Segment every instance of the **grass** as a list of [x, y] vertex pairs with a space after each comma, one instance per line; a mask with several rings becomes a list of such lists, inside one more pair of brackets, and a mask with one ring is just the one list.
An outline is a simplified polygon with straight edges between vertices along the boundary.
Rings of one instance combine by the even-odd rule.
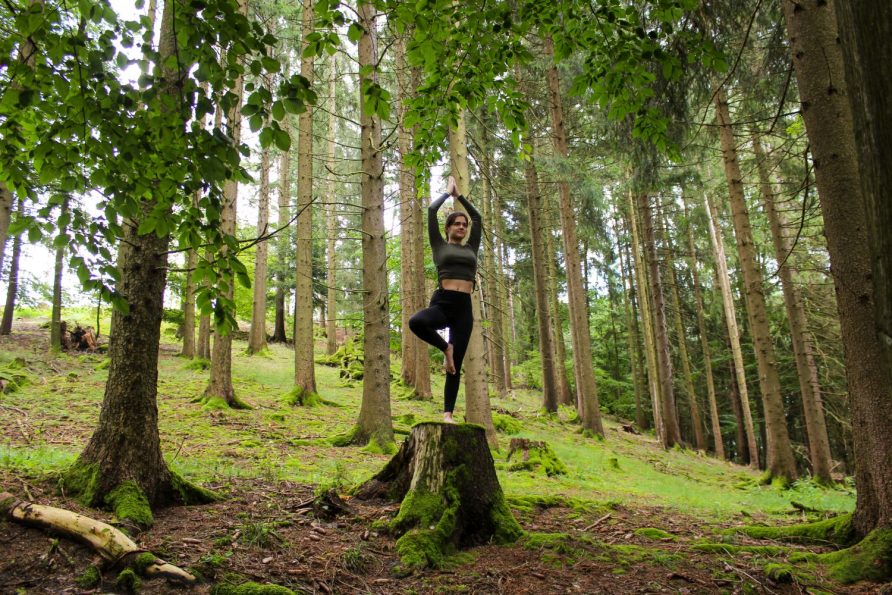
[[[293, 386], [293, 351], [275, 343], [262, 356], [247, 356], [244, 342], [233, 342], [233, 381], [237, 395], [255, 408], [247, 411], [208, 411], [192, 401], [204, 391], [209, 373], [178, 357], [179, 344], [163, 344], [158, 383], [159, 420], [163, 451], [173, 469], [191, 480], [220, 482], [229, 477], [255, 477], [315, 484], [355, 484], [377, 471], [390, 457], [355, 447], [335, 448], [324, 439], [351, 429], [356, 422], [362, 395], [361, 381], [349, 387], [338, 376], [338, 368], [316, 365], [317, 393], [330, 404], [307, 408], [287, 405], [283, 399]], [[749, 469], [684, 450], [663, 450], [652, 436], [620, 432], [618, 421], [605, 419], [606, 440], [583, 437], [570, 421], [573, 411], [563, 410], [556, 416], [542, 414], [538, 394], [520, 390], [511, 400], [494, 400], [493, 404], [518, 415], [520, 437], [547, 441], [568, 470], [567, 475], [550, 477], [527, 471], [509, 472], [504, 462], [509, 438], [500, 434], [501, 451], [494, 453], [500, 482], [508, 498], [561, 496], [575, 501], [620, 502], [628, 506], [659, 506], [716, 521], [726, 521], [743, 512], [784, 518], [793, 510], [791, 500], [822, 511], [852, 512], [855, 499], [851, 488], [827, 489], [803, 480], [787, 490], [757, 485], [758, 475]], [[14, 340], [3, 345], [4, 359], [22, 358], [30, 375], [44, 380], [23, 385], [15, 394], [0, 394], [0, 405], [17, 408], [27, 416], [28, 439], [23, 438], [14, 411], [1, 416], [0, 462], [2, 466], [34, 472], [57, 472], [70, 464], [85, 445], [97, 421], [107, 375], [101, 355], [52, 355]], [[427, 402], [393, 397], [390, 404], [396, 424], [408, 427], [411, 423], [440, 419], [440, 398]], [[433, 375], [434, 395], [441, 395], [443, 376]], [[460, 394], [458, 418], [462, 418], [464, 399]], [[171, 340], [169, 333], [162, 333], [163, 341]]]

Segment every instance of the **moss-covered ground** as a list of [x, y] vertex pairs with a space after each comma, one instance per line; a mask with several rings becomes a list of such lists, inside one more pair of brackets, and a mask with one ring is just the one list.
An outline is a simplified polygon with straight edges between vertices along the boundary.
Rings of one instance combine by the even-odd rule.
[[[785, 525], [853, 511], [855, 496], [849, 483], [831, 489], [803, 480], [786, 490], [759, 484], [759, 475], [748, 468], [681, 449], [663, 451], [653, 435], [622, 432], [620, 420], [605, 419], [606, 439], [584, 437], [572, 421], [576, 412], [562, 408], [556, 416], [543, 414], [537, 393], [518, 389], [510, 399], [498, 400], [501, 451], [493, 451], [498, 476], [508, 503], [527, 535], [513, 546], [486, 545], [440, 563], [444, 570], [398, 575], [391, 571], [397, 560], [395, 537], [374, 530], [372, 522], [393, 519], [397, 508], [372, 508], [354, 503], [356, 516], [325, 522], [314, 520], [308, 505], [317, 486], [337, 486], [346, 491], [381, 468], [391, 455], [358, 446], [333, 446], [332, 437], [348, 434], [356, 423], [362, 392], [361, 380], [344, 379], [335, 367], [316, 365], [319, 405], [307, 408], [292, 405], [293, 351], [275, 343], [263, 355], [246, 356], [244, 342], [234, 341], [233, 380], [237, 395], [254, 406], [249, 410], [209, 409], [194, 401], [205, 389], [209, 372], [182, 358], [172, 330], [165, 326], [160, 360], [158, 405], [162, 447], [170, 467], [179, 475], [226, 497], [215, 504], [155, 511], [155, 526], [143, 536], [147, 549], [187, 566], [213, 584], [236, 586], [251, 582], [293, 588], [348, 592], [353, 588], [392, 592], [461, 592], [463, 585], [476, 591], [525, 584], [539, 592], [608, 590], [617, 581], [633, 590], [688, 588], [693, 592], [775, 591], [804, 586], [814, 591], [845, 592], [858, 586], [841, 587], [821, 560], [789, 561], [794, 553], [831, 553], [833, 546], [767, 541], [726, 531], [747, 525]], [[72, 508], [113, 521], [109, 514], [86, 510], [57, 491], [58, 479], [87, 442], [98, 417], [107, 371], [104, 354], [47, 354], [47, 332], [35, 321], [20, 322], [11, 337], [0, 339], [0, 365], [20, 359], [30, 380], [13, 392], [0, 395], [0, 486], [23, 497]], [[552, 476], [525, 470], [510, 471], [506, 460], [509, 435], [548, 442], [568, 472]], [[441, 419], [441, 400], [429, 402], [400, 397], [406, 392], [394, 390], [391, 404], [395, 428], [404, 433], [416, 422]], [[75, 586], [92, 562], [85, 556], [83, 566], [59, 564], [55, 586]], [[37, 539], [38, 533], [0, 522], [0, 538]], [[24, 567], [18, 555], [0, 562], [0, 574]], [[443, 375], [433, 374], [434, 394], [441, 394]], [[262, 543], [244, 541], [248, 534], [265, 536]], [[103, 574], [104, 586], [113, 588], [115, 576]], [[791, 502], [822, 512], [805, 514]], [[456, 417], [462, 419], [464, 402], [460, 394]], [[556, 568], [561, 570], [562, 581], [551, 581]], [[394, 378], [398, 378], [398, 358], [393, 356]], [[69, 557], [76, 546], [64, 545]]]

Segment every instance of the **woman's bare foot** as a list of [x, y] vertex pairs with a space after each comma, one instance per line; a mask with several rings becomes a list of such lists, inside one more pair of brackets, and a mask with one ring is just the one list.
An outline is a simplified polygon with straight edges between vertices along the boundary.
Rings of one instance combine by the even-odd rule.
[[453, 418], [453, 413], [451, 412], [444, 412], [444, 422], [450, 424], [454, 424], [456, 423], [454, 419]]
[[455, 374], [456, 370], [453, 357], [454, 348], [451, 342], [444, 353], [445, 357], [445, 372], [448, 374]]

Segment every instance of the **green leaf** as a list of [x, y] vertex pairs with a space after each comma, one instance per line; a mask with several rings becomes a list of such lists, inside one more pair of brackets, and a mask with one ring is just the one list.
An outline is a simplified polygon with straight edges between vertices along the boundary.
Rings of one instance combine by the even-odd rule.
[[278, 121], [282, 120], [285, 117], [286, 111], [285, 107], [282, 101], [279, 100], [274, 102], [271, 109], [273, 118]]
[[357, 22], [353, 22], [350, 26], [348, 30], [348, 39], [354, 43], [358, 42], [362, 36], [364, 32], [363, 28]]
[[277, 147], [282, 151], [286, 151], [290, 150], [291, 144], [291, 139], [289, 134], [283, 130], [279, 129], [274, 131], [274, 140]]
[[270, 73], [275, 73], [279, 72], [280, 68], [280, 63], [277, 59], [267, 56], [263, 56], [261, 60], [262, 65], [265, 70]]
[[282, 101], [284, 108], [288, 113], [297, 115], [302, 113], [306, 111], [306, 106], [301, 100], [293, 98], [284, 98]]

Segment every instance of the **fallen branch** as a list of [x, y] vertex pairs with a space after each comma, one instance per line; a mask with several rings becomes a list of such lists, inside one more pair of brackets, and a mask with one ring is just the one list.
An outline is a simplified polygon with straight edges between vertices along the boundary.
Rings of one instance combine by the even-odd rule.
[[[31, 503], [20, 500], [8, 492], [1, 492], [0, 497], [0, 515], [23, 524], [53, 531], [85, 542], [92, 547], [107, 561], [117, 562], [127, 556], [136, 556], [146, 552], [118, 529], [100, 521], [64, 509]], [[145, 565], [141, 570], [147, 577], [161, 577], [190, 585], [196, 581], [194, 576], [176, 566], [155, 558], [152, 562]]]

